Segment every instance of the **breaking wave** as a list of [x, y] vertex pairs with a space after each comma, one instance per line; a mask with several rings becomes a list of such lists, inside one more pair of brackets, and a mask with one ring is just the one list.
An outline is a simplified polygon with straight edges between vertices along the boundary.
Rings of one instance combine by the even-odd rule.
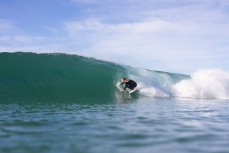
[[109, 102], [117, 100], [117, 94], [120, 94], [115, 85], [121, 77], [126, 77], [135, 80], [138, 84], [138, 97], [144, 96], [153, 97], [177, 97], [200, 98], [206, 98], [229, 99], [229, 73], [219, 69], [213, 69], [199, 70], [190, 76], [181, 74], [171, 73], [135, 68], [127, 66], [80, 56], [76, 55], [60, 54], [42, 54], [17, 52], [15, 53], [0, 53], [0, 102], [31, 101], [48, 101], [75, 102], [79, 103], [88, 102]]

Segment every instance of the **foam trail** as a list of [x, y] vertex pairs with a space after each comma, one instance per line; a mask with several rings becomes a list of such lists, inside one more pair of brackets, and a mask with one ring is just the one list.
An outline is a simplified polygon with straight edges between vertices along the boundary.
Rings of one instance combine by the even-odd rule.
[[166, 72], [153, 71], [144, 69], [135, 69], [137, 68], [130, 70], [129, 75], [128, 77], [134, 79], [136, 82], [137, 80], [138, 85], [137, 89], [138, 89], [140, 94], [145, 96], [154, 97], [170, 97], [172, 93], [173, 90], [172, 85], [177, 82], [188, 77], [185, 75], [168, 73]]
[[229, 73], [220, 69], [203, 69], [205, 70], [200, 70], [196, 72], [192, 75], [190, 79], [183, 80], [173, 86], [174, 95], [180, 97], [199, 98], [203, 98], [212, 99], [210, 98], [217, 99], [229, 99]]

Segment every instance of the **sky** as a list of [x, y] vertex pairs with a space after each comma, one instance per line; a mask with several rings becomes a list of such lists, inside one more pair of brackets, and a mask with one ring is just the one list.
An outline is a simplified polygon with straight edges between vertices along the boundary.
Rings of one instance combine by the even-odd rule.
[[229, 71], [229, 0], [0, 0], [0, 52], [13, 52], [18, 51], [42, 53], [46, 52], [50, 53], [55, 52], [75, 54], [81, 55], [141, 68], [179, 73], [190, 74], [200, 69], [211, 68], [220, 68]]

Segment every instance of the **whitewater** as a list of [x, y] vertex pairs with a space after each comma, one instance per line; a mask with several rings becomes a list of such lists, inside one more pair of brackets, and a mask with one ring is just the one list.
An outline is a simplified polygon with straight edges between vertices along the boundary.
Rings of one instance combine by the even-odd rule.
[[[229, 99], [229, 73], [220, 69], [203, 69], [194, 73], [190, 76], [184, 76], [176, 74], [176, 76], [171, 76], [171, 74], [154, 72], [151, 71], [147, 72], [144, 70], [140, 70], [139, 75], [141, 77], [136, 77], [137, 80], [139, 80], [139, 87], [140, 93], [147, 96], [156, 97], [171, 97], [169, 96], [184, 98], [192, 98], [215, 99]], [[174, 78], [181, 77], [177, 81], [173, 81]]]
[[[76, 55], [47, 53], [40, 54], [20, 52], [10, 53], [0, 53], [0, 153], [61, 153], [65, 152], [88, 153], [156, 153], [160, 152], [167, 153], [227, 153], [229, 149], [229, 72], [216, 68], [199, 70], [190, 75], [181, 74], [137, 68], [120, 64]], [[116, 86], [122, 76], [134, 80], [138, 83], [138, 90], [130, 96], [124, 92], [120, 92]]]

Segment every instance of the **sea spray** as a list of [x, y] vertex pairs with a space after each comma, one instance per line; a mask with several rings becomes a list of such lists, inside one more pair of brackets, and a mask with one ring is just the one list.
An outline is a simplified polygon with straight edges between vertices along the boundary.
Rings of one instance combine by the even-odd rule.
[[174, 95], [179, 97], [198, 98], [206, 98], [225, 99], [229, 99], [229, 73], [220, 69], [203, 69], [205, 70], [200, 70], [194, 73], [193, 74], [190, 79], [186, 79], [179, 82], [173, 86], [174, 91]]
[[138, 89], [140, 94], [145, 96], [154, 97], [171, 97], [192, 98], [216, 99], [229, 99], [229, 72], [219, 69], [203, 69], [193, 73], [191, 76], [184, 75], [164, 72], [147, 70], [143, 69], [136, 69], [133, 71], [129, 72], [129, 77], [136, 79], [138, 82]]

